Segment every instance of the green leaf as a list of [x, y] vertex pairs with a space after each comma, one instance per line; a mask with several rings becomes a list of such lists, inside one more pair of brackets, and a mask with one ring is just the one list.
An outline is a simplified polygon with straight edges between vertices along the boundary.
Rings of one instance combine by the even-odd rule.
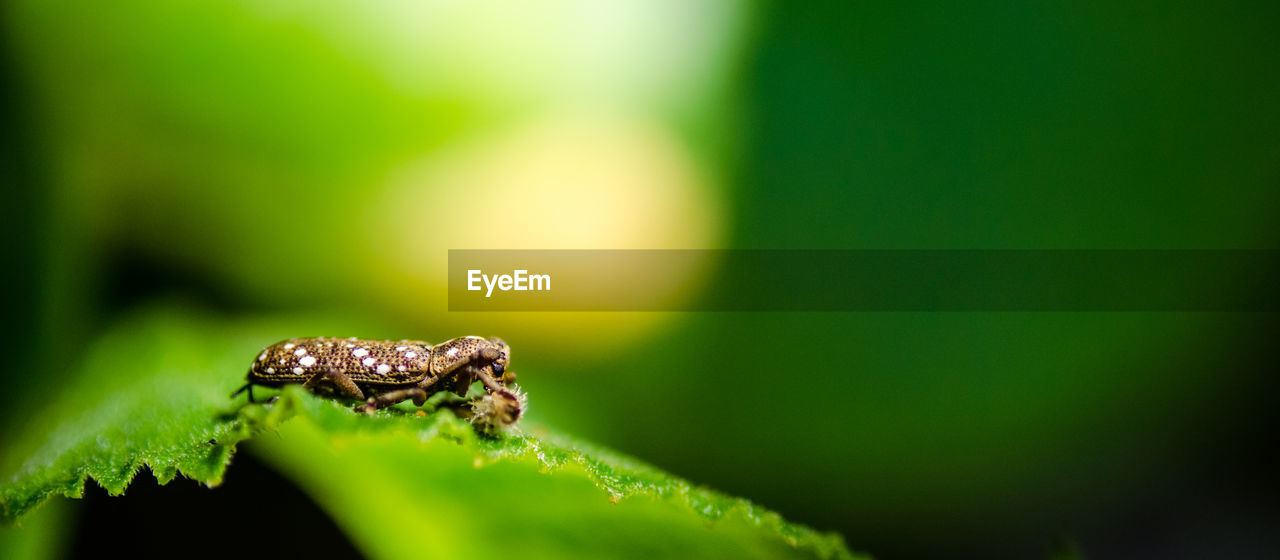
[[51, 560], [66, 557], [70, 542], [64, 538], [65, 531], [74, 524], [74, 517], [70, 503], [60, 500], [55, 500], [24, 518], [20, 526], [0, 526], [0, 550], [9, 558], [19, 558], [27, 560]]
[[747, 557], [852, 557], [839, 537], [785, 521], [779, 515], [744, 500], [699, 487], [638, 461], [540, 428], [496, 438], [483, 437], [447, 410], [426, 413], [407, 407], [390, 409], [372, 417], [355, 414], [345, 405], [313, 396], [296, 386], [286, 388], [274, 404], [250, 405], [226, 397], [241, 381], [243, 368], [261, 346], [297, 331], [281, 321], [222, 323], [179, 310], [161, 310], [124, 321], [88, 350], [81, 373], [31, 419], [21, 438], [6, 447], [0, 502], [4, 522], [11, 524], [52, 496], [80, 497], [88, 476], [114, 495], [121, 494], [143, 465], [163, 484], [180, 474], [213, 487], [219, 484], [238, 444], [268, 430], [279, 436], [253, 438], [248, 448], [303, 488], [332, 516], [367, 556], [392, 559], [429, 552], [438, 557], [509, 556], [514, 549], [526, 554], [626, 557], [685, 555]]

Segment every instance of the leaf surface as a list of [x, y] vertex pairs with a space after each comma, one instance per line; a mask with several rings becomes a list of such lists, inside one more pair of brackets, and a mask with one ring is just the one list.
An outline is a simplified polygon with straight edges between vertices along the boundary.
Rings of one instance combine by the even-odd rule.
[[3, 521], [13, 523], [52, 496], [81, 497], [88, 477], [116, 496], [146, 466], [162, 485], [180, 474], [213, 487], [220, 483], [238, 445], [252, 438], [247, 447], [309, 493], [339, 524], [362, 552], [375, 558], [400, 558], [430, 553], [438, 557], [476, 558], [521, 555], [615, 557], [692, 556], [758, 558], [795, 557], [852, 557], [839, 537], [785, 521], [777, 514], [746, 501], [700, 487], [634, 459], [526, 423], [525, 431], [494, 438], [482, 436], [447, 409], [429, 412], [402, 406], [366, 416], [353, 413], [347, 405], [314, 396], [297, 386], [286, 387], [275, 403], [251, 405], [226, 397], [241, 382], [244, 368], [260, 347], [277, 339], [285, 321], [213, 321], [182, 310], [162, 309], [124, 320], [89, 349], [81, 372], [6, 446], [0, 490]]

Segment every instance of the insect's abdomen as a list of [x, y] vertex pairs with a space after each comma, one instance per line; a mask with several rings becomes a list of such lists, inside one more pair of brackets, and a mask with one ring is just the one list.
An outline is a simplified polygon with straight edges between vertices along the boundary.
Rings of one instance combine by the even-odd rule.
[[256, 359], [250, 369], [253, 380], [285, 383], [304, 382], [317, 373], [330, 369], [342, 372], [358, 383], [385, 384], [402, 384], [420, 381], [427, 375], [432, 345], [419, 341], [395, 341], [348, 338], [316, 337], [312, 338], [295, 338], [279, 342], [264, 349]]

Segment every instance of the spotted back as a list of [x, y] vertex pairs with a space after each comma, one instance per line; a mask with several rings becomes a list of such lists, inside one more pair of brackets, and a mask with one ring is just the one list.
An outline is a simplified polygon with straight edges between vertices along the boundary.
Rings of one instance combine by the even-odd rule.
[[265, 348], [251, 365], [250, 374], [255, 382], [303, 382], [320, 372], [331, 369], [347, 374], [354, 381], [361, 384], [385, 384], [390, 385], [415, 383], [425, 378], [429, 371], [432, 345], [421, 341], [401, 340], [397, 341], [326, 337], [288, 339]]

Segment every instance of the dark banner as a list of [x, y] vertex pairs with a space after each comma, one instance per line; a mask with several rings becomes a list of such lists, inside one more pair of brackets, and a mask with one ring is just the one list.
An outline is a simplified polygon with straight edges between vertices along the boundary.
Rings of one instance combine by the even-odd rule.
[[1238, 250], [450, 250], [449, 255], [449, 311], [1111, 311], [1280, 311], [1277, 289], [1278, 251]]

